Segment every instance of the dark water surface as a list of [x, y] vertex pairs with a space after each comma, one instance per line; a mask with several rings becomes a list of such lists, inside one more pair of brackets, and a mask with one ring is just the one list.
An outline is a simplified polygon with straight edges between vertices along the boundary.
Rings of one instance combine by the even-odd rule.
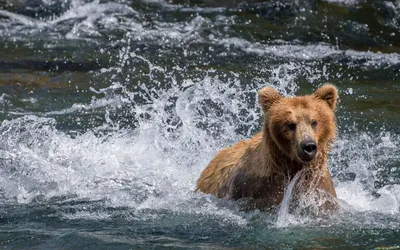
[[[250, 249], [304, 249], [308, 248], [379, 249], [400, 249], [400, 1], [355, 0], [242, 2], [238, 1], [184, 0], [103, 1], [65, 0], [0, 0], [0, 182], [0, 246], [9, 249], [131, 249], [141, 248]], [[308, 94], [327, 81], [338, 86], [340, 93], [338, 112], [339, 135], [331, 154], [330, 167], [343, 210], [334, 216], [317, 218], [299, 213], [282, 215], [240, 211], [238, 204], [193, 192], [197, 178], [207, 163], [220, 148], [251, 135], [260, 128], [260, 113], [256, 103], [256, 90], [266, 85], [273, 85], [284, 95]]]

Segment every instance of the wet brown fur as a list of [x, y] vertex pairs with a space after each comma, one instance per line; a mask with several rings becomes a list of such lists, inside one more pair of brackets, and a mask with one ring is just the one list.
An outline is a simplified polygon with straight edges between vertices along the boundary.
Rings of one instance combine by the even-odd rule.
[[[282, 201], [285, 185], [298, 171], [303, 170], [300, 179], [301, 186], [296, 188], [297, 195], [312, 192], [336, 198], [336, 194], [328, 168], [327, 163], [330, 146], [336, 135], [336, 125], [334, 112], [336, 107], [337, 97], [337, 89], [332, 85], [324, 85], [311, 95], [290, 98], [280, 96], [272, 87], [265, 87], [258, 92], [260, 105], [264, 114], [264, 123], [263, 130], [250, 139], [240, 141], [232, 146], [221, 150], [212, 160], [203, 172], [197, 182], [197, 190], [205, 193], [209, 193], [221, 198], [232, 199], [238, 199], [246, 197], [253, 198], [252, 204], [255, 208], [268, 209], [277, 205]], [[302, 162], [296, 154], [300, 141], [306, 137], [314, 139], [319, 149], [314, 159], [307, 163]], [[287, 130], [287, 124], [291, 122], [296, 122], [297, 127], [295, 132]], [[317, 127], [312, 126], [312, 121], [317, 121]], [[329, 208], [336, 205], [328, 204]]]

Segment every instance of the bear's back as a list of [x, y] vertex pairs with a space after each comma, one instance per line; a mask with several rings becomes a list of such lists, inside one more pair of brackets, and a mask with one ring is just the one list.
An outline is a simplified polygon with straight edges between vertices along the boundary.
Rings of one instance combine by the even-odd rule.
[[240, 141], [230, 147], [222, 149], [211, 161], [202, 173], [200, 177], [197, 182], [197, 186], [196, 191], [201, 191], [205, 193], [209, 193], [214, 195], [220, 198], [224, 197], [228, 194], [229, 188], [227, 189], [228, 180], [231, 175], [237, 168], [240, 160], [253, 140], [249, 139]]

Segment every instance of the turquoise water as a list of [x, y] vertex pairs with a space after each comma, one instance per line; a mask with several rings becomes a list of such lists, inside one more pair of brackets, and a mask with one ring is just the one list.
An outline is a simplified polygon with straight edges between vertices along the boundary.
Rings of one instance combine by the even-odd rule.
[[[400, 1], [290, 1], [238, 4], [233, 1], [177, 1], [150, 0], [136, 1], [22, 0], [0, 2], [0, 221], [0, 243], [3, 248], [20, 249], [135, 249], [139, 248], [250, 249], [304, 249], [311, 248], [378, 249], [382, 247], [400, 248], [400, 108]], [[309, 93], [325, 82], [331, 82], [339, 88], [340, 99], [337, 113], [339, 134], [331, 152], [330, 168], [343, 211], [332, 216], [319, 218], [297, 213], [270, 214], [257, 211], [242, 212], [237, 203], [194, 192], [195, 183], [202, 170], [219, 149], [251, 135], [260, 130], [261, 118], [256, 99], [256, 91], [266, 85], [275, 86], [281, 94], [289, 96]]]

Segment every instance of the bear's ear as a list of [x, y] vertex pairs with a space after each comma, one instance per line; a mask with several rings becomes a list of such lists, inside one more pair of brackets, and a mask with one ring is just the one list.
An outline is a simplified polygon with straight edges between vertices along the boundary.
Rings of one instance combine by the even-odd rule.
[[334, 85], [328, 84], [326, 84], [324, 85], [318, 89], [316, 91], [314, 94], [315, 97], [324, 101], [327, 102], [328, 106], [333, 110], [337, 109], [336, 108], [337, 101], [338, 97], [338, 93], [337, 89]]
[[279, 100], [279, 99], [283, 97], [273, 88], [271, 87], [265, 87], [258, 91], [258, 93], [259, 103], [264, 113], [268, 111], [272, 104]]

